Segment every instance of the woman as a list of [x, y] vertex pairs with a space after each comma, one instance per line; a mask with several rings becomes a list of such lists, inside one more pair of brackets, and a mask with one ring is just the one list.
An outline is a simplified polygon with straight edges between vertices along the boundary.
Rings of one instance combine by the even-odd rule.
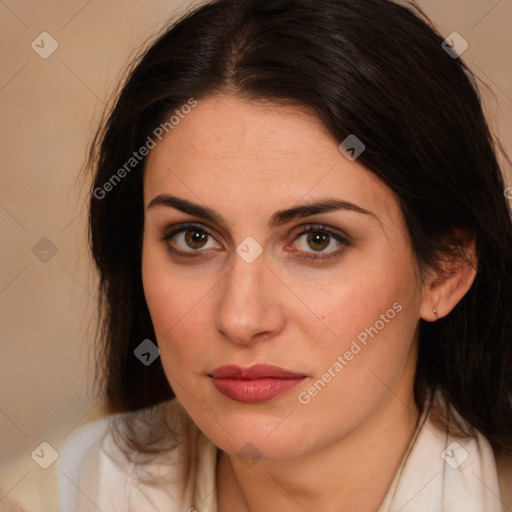
[[95, 173], [90, 205], [91, 248], [100, 276], [103, 351], [101, 379], [115, 415], [76, 432], [61, 453], [61, 510], [144, 511], [432, 511], [497, 512], [506, 510], [507, 475], [505, 461], [512, 444], [512, 223], [503, 179], [472, 75], [457, 54], [457, 49], [408, 9], [385, 0], [217, 0], [195, 9], [164, 33], [133, 68], [99, 134], [91, 156]]

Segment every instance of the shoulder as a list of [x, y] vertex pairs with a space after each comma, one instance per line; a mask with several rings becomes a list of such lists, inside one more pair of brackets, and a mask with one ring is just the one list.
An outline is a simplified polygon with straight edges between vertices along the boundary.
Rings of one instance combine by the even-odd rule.
[[[113, 415], [91, 423], [73, 432], [66, 440], [61, 448], [59, 456], [59, 512], [99, 510], [110, 512], [132, 509], [142, 512], [165, 509], [171, 512], [175, 510], [187, 510], [186, 504], [191, 502], [198, 456], [197, 452], [201, 435], [179, 402], [174, 399], [152, 408], [130, 413]], [[136, 449], [136, 443], [144, 448], [145, 453]]]
[[103, 418], [84, 426], [72, 432], [64, 441], [59, 452], [59, 475], [65, 475], [70, 481], [77, 482], [80, 468], [83, 464], [85, 459], [90, 458], [91, 454], [97, 452], [108, 429], [110, 420], [109, 418]]
[[[448, 509], [459, 506], [462, 492], [471, 499], [465, 510], [472, 510], [470, 505], [477, 506], [477, 510], [500, 511], [503, 504], [508, 503], [506, 496], [510, 491], [511, 479], [511, 471], [510, 460], [497, 457], [488, 438], [476, 428], [470, 425], [447, 400], [442, 399], [438, 396], [429, 412], [423, 436], [423, 446], [425, 457], [429, 449], [433, 454], [433, 458], [438, 459], [439, 467], [439, 472], [446, 488], [455, 489], [444, 497]], [[460, 488], [460, 492], [455, 491]]]

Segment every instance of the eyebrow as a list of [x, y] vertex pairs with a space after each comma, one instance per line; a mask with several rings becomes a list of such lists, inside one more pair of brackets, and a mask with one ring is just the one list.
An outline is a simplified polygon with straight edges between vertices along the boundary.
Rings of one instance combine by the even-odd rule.
[[[271, 217], [269, 221], [269, 226], [276, 227], [286, 223], [297, 218], [304, 218], [318, 214], [342, 210], [351, 211], [374, 217], [380, 224], [380, 219], [372, 212], [353, 203], [348, 201], [332, 198], [327, 198], [296, 206], [275, 212]], [[187, 200], [167, 194], [162, 194], [154, 197], [147, 206], [147, 210], [160, 206], [170, 207], [191, 215], [220, 224], [226, 224], [225, 220], [219, 213], [214, 210]]]

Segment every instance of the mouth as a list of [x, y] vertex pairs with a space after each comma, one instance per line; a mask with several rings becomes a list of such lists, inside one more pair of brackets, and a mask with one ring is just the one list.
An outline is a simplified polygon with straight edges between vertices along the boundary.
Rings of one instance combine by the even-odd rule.
[[288, 392], [302, 382], [307, 376], [303, 374], [292, 372], [276, 366], [268, 365], [255, 365], [250, 367], [244, 368], [233, 365], [225, 365], [214, 370], [209, 374], [216, 389], [223, 395], [235, 401], [250, 404], [255, 404], [267, 402], [278, 396]]

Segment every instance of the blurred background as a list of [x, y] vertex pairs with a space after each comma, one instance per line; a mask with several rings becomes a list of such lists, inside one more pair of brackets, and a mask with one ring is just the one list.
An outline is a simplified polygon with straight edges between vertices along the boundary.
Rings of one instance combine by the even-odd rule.
[[[85, 204], [89, 183], [81, 172], [87, 149], [103, 110], [128, 62], [168, 21], [199, 2], [170, 0], [110, 0], [102, 3], [98, 0], [0, 0], [0, 37], [3, 50], [0, 55], [1, 157], [0, 190], [0, 409], [0, 511], [56, 511], [56, 458], [63, 439], [73, 429], [108, 413], [93, 391], [94, 333], [97, 301], [96, 279], [88, 252]], [[426, 12], [444, 37], [456, 31], [470, 44], [461, 57], [489, 88], [480, 87], [492, 129], [512, 157], [512, 0], [417, 0], [417, 4]], [[508, 184], [512, 187], [512, 170], [503, 162]]]

